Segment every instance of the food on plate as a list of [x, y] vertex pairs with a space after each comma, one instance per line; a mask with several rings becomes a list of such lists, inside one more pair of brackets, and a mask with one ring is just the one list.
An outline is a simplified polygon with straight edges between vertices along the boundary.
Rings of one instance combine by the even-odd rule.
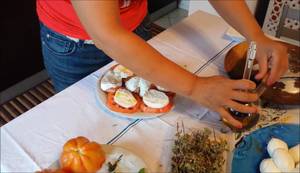
[[141, 100], [137, 94], [133, 94], [131, 93], [127, 90], [123, 88], [121, 88], [116, 91], [118, 92], [112, 93], [108, 93], [107, 96], [107, 104], [108, 108], [112, 110], [112, 111], [124, 113], [133, 113], [138, 112], [140, 108]]
[[126, 89], [122, 88], [121, 88], [117, 90], [114, 95], [114, 101], [119, 105], [125, 108], [130, 108], [134, 107], [137, 103], [137, 99], [135, 98], [131, 92]]
[[300, 172], [299, 166], [297, 169], [297, 164], [299, 164], [299, 151], [300, 144], [297, 145], [289, 149], [288, 148], [287, 144], [283, 141], [277, 138], [273, 138], [268, 142], [267, 149], [267, 150], [271, 158], [269, 159], [264, 159], [260, 164], [260, 172], [264, 173], [271, 172]]
[[115, 75], [123, 79], [123, 78], [127, 78], [133, 76], [134, 74], [132, 71], [122, 65], [117, 65], [113, 67], [113, 71]]
[[289, 149], [289, 153], [293, 158], [295, 163], [298, 163], [298, 165], [300, 164], [298, 162], [300, 161], [300, 144], [297, 145]]
[[287, 150], [288, 150], [288, 145], [283, 141], [277, 138], [272, 138], [269, 142], [267, 146], [267, 150], [270, 156], [272, 157], [273, 153], [276, 149], [281, 148]]
[[100, 80], [100, 89], [105, 92], [106, 96], [106, 104], [109, 109], [115, 112], [118, 112], [131, 114], [139, 112], [152, 113], [165, 113], [170, 111], [173, 107], [173, 101], [175, 93], [168, 91], [165, 89], [156, 85], [152, 84], [148, 81], [142, 78], [137, 76], [131, 71], [125, 67], [121, 65], [115, 65], [110, 69], [106, 72]]
[[128, 90], [132, 92], [138, 93], [139, 91], [139, 85], [140, 77], [136, 76], [135, 76], [133, 77], [132, 77], [125, 82], [125, 85]]
[[272, 158], [277, 167], [283, 172], [288, 172], [294, 169], [295, 168], [295, 164], [293, 159], [291, 155], [289, 154], [288, 150], [280, 148], [277, 148], [273, 153], [273, 154]]
[[143, 102], [141, 106], [141, 110], [144, 112], [153, 113], [161, 113], [170, 111], [172, 109], [173, 105], [170, 98], [163, 92], [153, 89], [148, 90], [143, 97]]
[[103, 91], [110, 92], [115, 92], [116, 89], [122, 86], [122, 78], [119, 77], [114, 74], [112, 70], [109, 70], [109, 71], [105, 73], [103, 77], [102, 77], [100, 82], [100, 86]]
[[168, 96], [163, 92], [154, 89], [150, 89], [152, 90], [147, 91], [143, 97], [143, 101], [148, 107], [155, 108], [162, 108], [168, 105], [170, 101]]
[[[97, 173], [145, 173], [146, 167], [146, 166], [144, 162], [141, 158], [137, 156], [133, 153], [123, 148], [109, 145], [111, 146], [105, 146], [105, 150], [106, 154], [107, 155], [106, 160], [103, 166]], [[144, 172], [138, 172], [142, 170], [144, 170]]]
[[62, 153], [60, 159], [60, 165], [62, 169], [73, 172], [77, 173], [82, 172], [95, 172], [100, 169], [105, 161], [105, 154], [100, 144], [93, 142], [89, 141], [87, 138], [83, 137], [79, 137], [71, 139], [64, 144]]
[[123, 156], [124, 155], [120, 155], [116, 161], [114, 163], [108, 162], [108, 171], [113, 173], [116, 169], [118, 165], [118, 164], [121, 160]]
[[280, 169], [278, 168], [277, 167], [273, 161], [272, 159], [268, 158], [269, 159], [264, 159], [260, 164], [260, 172], [263, 173], [281, 173]]
[[135, 76], [133, 77], [132, 77], [125, 82], [125, 85], [128, 90], [132, 92], [139, 93], [139, 94], [141, 97], [150, 89], [151, 83], [148, 81], [136, 76]]
[[172, 151], [173, 151], [172, 161], [171, 166], [172, 164], [172, 173], [190, 173], [194, 172], [201, 173], [218, 173], [223, 172], [223, 166], [225, 161], [224, 156], [224, 152], [228, 149], [227, 142], [221, 138], [216, 138], [209, 129], [205, 128], [204, 130], [194, 130], [189, 133], [183, 129], [176, 132], [176, 137]]
[[148, 81], [141, 78], [140, 79], [139, 83], [140, 91], [139, 93], [142, 98], [146, 92], [150, 89], [151, 83]]

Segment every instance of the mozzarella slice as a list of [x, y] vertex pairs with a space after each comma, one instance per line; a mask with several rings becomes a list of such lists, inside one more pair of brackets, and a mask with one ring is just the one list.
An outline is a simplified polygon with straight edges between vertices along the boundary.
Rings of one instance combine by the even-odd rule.
[[119, 105], [125, 108], [129, 108], [134, 107], [137, 103], [137, 101], [131, 92], [126, 89], [121, 88], [117, 90], [114, 96], [114, 101]]
[[139, 83], [140, 93], [139, 94], [142, 98], [149, 89], [151, 85], [152, 84], [148, 81], [141, 78], [140, 78]]
[[119, 77], [122, 78], [127, 78], [133, 76], [134, 74], [132, 71], [125, 67], [121, 65], [117, 65], [113, 70], [114, 74]]
[[276, 149], [281, 148], [287, 150], [288, 150], [288, 145], [283, 141], [277, 138], [272, 138], [269, 142], [267, 146], [267, 150], [270, 156], [272, 157], [273, 153]]
[[133, 77], [129, 79], [129, 80], [125, 82], [125, 85], [128, 90], [132, 92], [138, 92], [139, 86], [139, 84], [140, 78], [136, 76]]
[[160, 91], [152, 89], [148, 90], [143, 97], [143, 101], [148, 107], [155, 108], [162, 108], [168, 105], [169, 103], [169, 97], [164, 93]]
[[106, 91], [110, 89], [122, 86], [122, 79], [114, 75], [114, 74], [110, 69], [102, 78], [100, 82], [100, 86], [103, 91]]
[[298, 163], [300, 160], [300, 144], [297, 145], [289, 149], [289, 153], [293, 158], [296, 163]]
[[263, 173], [279, 173], [281, 172], [279, 168], [278, 169], [272, 159], [268, 158], [270, 159], [264, 159], [260, 164], [260, 172]]
[[272, 158], [276, 166], [283, 172], [289, 172], [295, 168], [295, 163], [292, 157], [286, 149], [278, 148], [273, 153], [273, 154]]

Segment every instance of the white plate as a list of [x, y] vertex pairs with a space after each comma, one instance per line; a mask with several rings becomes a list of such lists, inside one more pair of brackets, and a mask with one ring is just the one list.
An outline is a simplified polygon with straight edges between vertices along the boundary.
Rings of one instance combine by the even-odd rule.
[[122, 117], [124, 117], [134, 119], [145, 119], [154, 118], [165, 114], [167, 113], [148, 113], [140, 112], [129, 114], [130, 113], [125, 113], [115, 112], [109, 109], [106, 104], [107, 100], [107, 94], [103, 91], [101, 89], [100, 84], [100, 80], [104, 74], [103, 75], [99, 77], [98, 82], [97, 80], [96, 95], [97, 99], [102, 106], [107, 110], [115, 115]]
[[[129, 173], [127, 172], [134, 173], [138, 173], [140, 169], [145, 168], [145, 172], [147, 172], [147, 168], [145, 162], [139, 157], [130, 151], [125, 149], [121, 147], [109, 145], [101, 145], [103, 150], [104, 150], [106, 156], [106, 160], [102, 167], [97, 173], [108, 173], [108, 168], [107, 166], [108, 162], [115, 163], [115, 162], [119, 157], [119, 156], [123, 155], [114, 172], [117, 173]], [[55, 169], [59, 168], [59, 161], [54, 162], [49, 168], [50, 169]]]

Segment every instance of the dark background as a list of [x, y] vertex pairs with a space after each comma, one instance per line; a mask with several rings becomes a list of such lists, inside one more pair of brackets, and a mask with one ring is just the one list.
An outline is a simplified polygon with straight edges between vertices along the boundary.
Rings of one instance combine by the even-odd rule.
[[[39, 31], [39, 25], [35, 9], [36, 7], [35, 0], [23, 0], [13, 1], [5, 0], [1, 2], [0, 10], [1, 22], [0, 30], [1, 32], [0, 39], [0, 92], [13, 85], [44, 69], [42, 61], [42, 56], [40, 48]], [[259, 0], [256, 11], [256, 17], [259, 23], [262, 25], [268, 5], [269, 0]], [[159, 9], [176, 0], [148, 0], [149, 9], [149, 13], [152, 13]]]
[[6, 0], [1, 2], [0, 10], [1, 12], [1, 25], [0, 29], [1, 33], [0, 38], [0, 79], [0, 91], [1, 91], [26, 78], [42, 70], [43, 68], [40, 48], [39, 33], [39, 25], [35, 11], [35, 0], [26, 0], [10, 1]]

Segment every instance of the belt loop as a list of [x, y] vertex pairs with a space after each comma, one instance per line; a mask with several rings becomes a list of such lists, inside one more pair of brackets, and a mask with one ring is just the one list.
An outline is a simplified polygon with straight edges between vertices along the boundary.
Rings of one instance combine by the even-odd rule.
[[84, 41], [83, 40], [79, 40], [78, 45], [79, 47], [83, 47], [84, 45]]

